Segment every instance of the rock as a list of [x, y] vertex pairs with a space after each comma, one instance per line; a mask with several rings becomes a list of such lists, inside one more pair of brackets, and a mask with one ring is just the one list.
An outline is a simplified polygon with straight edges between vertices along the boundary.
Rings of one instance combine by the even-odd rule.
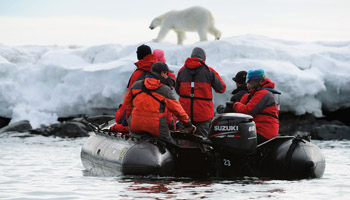
[[297, 116], [291, 113], [281, 113], [280, 116], [280, 123], [279, 134], [282, 135], [295, 135], [299, 132], [308, 132], [308, 133], [312, 130], [313, 126], [323, 122], [317, 120], [313, 115], [309, 114], [305, 115]]
[[[62, 122], [60, 123], [53, 124], [49, 126], [41, 126], [40, 128], [31, 130], [30, 131], [31, 134], [46, 136], [66, 137], [70, 138], [85, 137], [89, 136], [89, 134], [92, 130], [90, 128], [87, 124], [83, 123], [83, 115], [76, 115], [77, 118], [73, 118], [73, 116], [65, 118], [61, 118]], [[86, 119], [96, 124], [102, 124], [111, 120], [115, 120], [113, 115], [98, 115], [96, 116], [86, 117]]]
[[66, 122], [61, 124], [61, 129], [57, 131], [54, 135], [60, 137], [65, 137], [74, 138], [81, 137], [85, 137], [89, 136], [89, 132], [92, 130], [89, 127], [84, 124], [80, 122], [76, 122], [72, 121], [70, 122]]
[[4, 127], [8, 125], [11, 119], [12, 118], [0, 117], [0, 128]]
[[77, 118], [81, 118], [80, 119], [84, 117], [86, 115], [82, 114], [75, 114], [77, 115], [73, 115], [65, 117], [59, 117], [57, 120], [57, 121], [62, 122], [69, 121]]
[[30, 130], [30, 133], [33, 134], [47, 136], [52, 136], [74, 138], [81, 137], [85, 137], [89, 136], [90, 128], [81, 122], [73, 121], [69, 121], [61, 123], [53, 124], [49, 126], [42, 126], [41, 128], [37, 129]]
[[310, 134], [311, 135], [313, 139], [326, 140], [335, 140], [350, 139], [350, 128], [349, 126], [341, 125], [330, 124], [327, 124], [316, 127], [314, 127]]
[[311, 136], [312, 139], [323, 140], [335, 140], [350, 139], [350, 126], [344, 124], [343, 120], [341, 121], [335, 118], [335, 120], [325, 120], [329, 118], [317, 118], [309, 114], [304, 115], [300, 116], [296, 116], [291, 113], [281, 113], [280, 118], [280, 130], [279, 135], [287, 135], [298, 136], [296, 135], [305, 136]]
[[114, 120], [114, 115], [104, 115], [88, 116], [88, 117], [84, 115], [80, 114], [81, 115], [75, 115], [67, 117], [60, 117], [58, 120], [59, 122], [72, 121], [82, 122], [83, 118], [84, 118], [93, 123], [97, 124], [101, 124], [106, 123], [111, 120]]
[[7, 132], [23, 132], [28, 131], [32, 129], [32, 127], [28, 120], [21, 120], [23, 121], [19, 121], [6, 126], [0, 129], [0, 133]]
[[45, 126], [43, 125], [39, 128], [30, 130], [31, 135], [32, 134], [46, 136], [52, 136], [61, 129], [61, 123], [55, 123], [57, 124], [52, 124], [49, 126]]
[[115, 116], [114, 118], [114, 115], [96, 115], [98, 116], [93, 116], [86, 118], [90, 121], [96, 124], [100, 124], [107, 123], [109, 122], [107, 121], [114, 120]]

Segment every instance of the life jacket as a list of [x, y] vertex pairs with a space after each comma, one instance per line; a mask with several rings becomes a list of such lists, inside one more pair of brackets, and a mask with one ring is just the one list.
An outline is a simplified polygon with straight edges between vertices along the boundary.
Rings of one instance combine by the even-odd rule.
[[[128, 82], [127, 86], [128, 90], [133, 84], [135, 82], [139, 80], [143, 80], [147, 74], [149, 74], [151, 70], [153, 63], [157, 62], [157, 59], [153, 54], [149, 54], [142, 59], [136, 62], [135, 65], [137, 68], [133, 73], [130, 78]], [[113, 130], [117, 132], [125, 131], [128, 129], [124, 128], [127, 127], [126, 108], [127, 110], [126, 105], [122, 104], [115, 114], [115, 120], [117, 124], [121, 124], [125, 126], [123, 129], [119, 128], [114, 128]], [[120, 125], [119, 125], [115, 127], [120, 127]]]
[[200, 58], [193, 57], [186, 59], [184, 66], [179, 70], [176, 81], [176, 93], [180, 96], [179, 100], [186, 112], [190, 117], [192, 121], [197, 122], [201, 122], [206, 121], [210, 119], [214, 116], [214, 108], [212, 100], [213, 96], [212, 91], [212, 87], [216, 92], [221, 93], [225, 92], [226, 84], [222, 80], [218, 73], [212, 68], [206, 65], [205, 61], [198, 59]]
[[141, 80], [136, 82], [130, 89], [127, 93], [124, 99], [124, 103], [127, 107], [129, 106], [133, 106], [133, 110], [127, 110], [127, 116], [131, 115], [128, 120], [129, 128], [131, 132], [137, 134], [148, 133], [156, 137], [160, 137], [168, 135], [169, 131], [168, 124], [166, 120], [166, 108], [171, 112], [181, 121], [185, 124], [191, 123], [187, 115], [183, 109], [180, 104], [176, 99], [170, 88], [159, 80], [150, 76], [146, 76], [145, 80]]
[[266, 139], [270, 139], [278, 135], [279, 127], [279, 121], [278, 117], [279, 113], [278, 100], [275, 94], [280, 93], [273, 88], [275, 84], [267, 78], [261, 85], [262, 89], [251, 91], [243, 96], [240, 102], [236, 102], [233, 106], [233, 111], [235, 112], [248, 114], [252, 116], [254, 121], [256, 125], [257, 133], [261, 135]]

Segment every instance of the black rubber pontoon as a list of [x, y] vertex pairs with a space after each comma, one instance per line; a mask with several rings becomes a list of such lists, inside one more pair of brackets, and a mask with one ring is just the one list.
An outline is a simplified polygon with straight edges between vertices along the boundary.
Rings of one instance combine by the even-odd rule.
[[292, 179], [321, 178], [325, 169], [325, 159], [319, 148], [306, 139], [292, 136], [279, 136], [259, 145], [256, 144], [256, 135], [255, 124], [250, 115], [227, 113], [214, 116], [210, 130], [209, 139], [204, 139], [198, 136], [185, 134], [177, 132], [172, 133], [175, 143], [149, 137], [138, 139], [120, 134], [104, 131], [99, 127], [92, 127], [95, 133], [89, 137], [82, 147], [81, 157], [84, 168], [91, 173], [98, 175], [116, 176], [121, 175], [151, 175], [185, 177], [199, 177], [203, 178], [210, 177], [233, 178], [244, 176], [266, 177], [278, 179]]

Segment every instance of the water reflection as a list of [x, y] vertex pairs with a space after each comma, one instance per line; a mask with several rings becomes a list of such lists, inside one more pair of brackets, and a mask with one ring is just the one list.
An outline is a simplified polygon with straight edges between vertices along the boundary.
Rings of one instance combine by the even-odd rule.
[[330, 199], [335, 200], [349, 199], [350, 177], [350, 141], [316, 141], [315, 143], [325, 155], [327, 162], [327, 166], [324, 176], [320, 179], [310, 179], [290, 181], [282, 180], [261, 179], [253, 177], [243, 177], [239, 179], [214, 179], [196, 180], [187, 178], [159, 177], [107, 176], [97, 176], [85, 171], [80, 158], [81, 147], [85, 139], [65, 140], [55, 138], [35, 137], [24, 138], [0, 136], [0, 199], [8, 200], [21, 199], [85, 199], [89, 200], [120, 199], [126, 200], [139, 199], [216, 199], [267, 199], [272, 200], [279, 199], [288, 200], [301, 199]]
[[[199, 180], [195, 180], [187, 178], [178, 178], [132, 177], [121, 177], [118, 181], [119, 184], [125, 184], [125, 193], [124, 198], [138, 198], [142, 199], [146, 198], [167, 199], [171, 198], [182, 199], [210, 199], [221, 196], [222, 197], [228, 195], [228, 198], [232, 198], [231, 194], [238, 194], [242, 197], [242, 194], [253, 193], [257, 194], [256, 199], [276, 196], [277, 195], [287, 192], [281, 186], [280, 188], [278, 181], [267, 180], [259, 179], [255, 177], [243, 177], [239, 179], [226, 180], [220, 179]], [[256, 190], [248, 190], [253, 185], [257, 185]], [[262, 190], [260, 185], [266, 185], [266, 189]]]

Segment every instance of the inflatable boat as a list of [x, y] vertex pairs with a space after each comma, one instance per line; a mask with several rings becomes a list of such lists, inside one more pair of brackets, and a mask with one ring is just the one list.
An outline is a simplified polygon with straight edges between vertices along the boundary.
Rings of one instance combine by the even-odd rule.
[[319, 178], [323, 175], [325, 168], [325, 159], [320, 149], [306, 138], [290, 136], [278, 136], [261, 144], [257, 145], [257, 135], [253, 118], [249, 115], [233, 113], [218, 114], [212, 119], [208, 139], [195, 135], [177, 132], [172, 132], [173, 141], [150, 137], [146, 134], [136, 137], [108, 131], [109, 124], [100, 126], [88, 123], [94, 132], [85, 142], [81, 151], [81, 160], [86, 171], [96, 175], [116, 176], [123, 175], [137, 175], [146, 176], [150, 175], [174, 177], [213, 178], [238, 178], [244, 176], [263, 177], [277, 179], [296, 179]]

